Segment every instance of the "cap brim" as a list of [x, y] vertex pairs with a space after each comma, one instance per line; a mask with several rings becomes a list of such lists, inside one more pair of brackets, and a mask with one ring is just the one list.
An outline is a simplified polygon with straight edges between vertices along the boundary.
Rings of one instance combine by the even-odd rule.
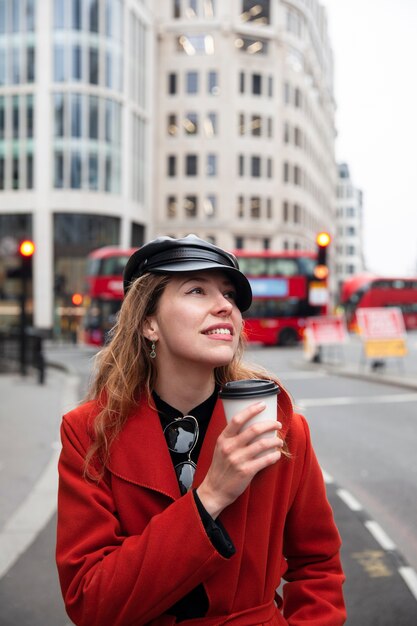
[[248, 310], [252, 302], [252, 292], [250, 284], [245, 275], [238, 269], [208, 261], [188, 260], [185, 262], [173, 262], [158, 266], [159, 267], [151, 270], [152, 273], [175, 273], [214, 270], [222, 271], [226, 273], [236, 288], [236, 303], [238, 307], [242, 312]]

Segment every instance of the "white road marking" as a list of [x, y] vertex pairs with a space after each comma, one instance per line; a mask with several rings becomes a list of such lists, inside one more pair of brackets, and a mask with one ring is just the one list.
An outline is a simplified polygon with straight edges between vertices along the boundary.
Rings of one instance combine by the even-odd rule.
[[377, 404], [406, 402], [417, 402], [417, 393], [409, 393], [405, 394], [391, 394], [370, 396], [344, 397], [307, 398], [303, 398], [296, 401], [295, 403], [297, 407], [333, 406], [338, 406], [358, 404]]
[[329, 474], [322, 468], [321, 467], [322, 471], [323, 477], [325, 484], [333, 484], [334, 482], [334, 478]]
[[370, 532], [383, 549], [388, 551], [396, 549], [396, 545], [386, 533], [378, 523], [372, 520], [368, 520], [363, 522]]
[[407, 566], [399, 567], [399, 572], [402, 577], [410, 590], [415, 599], [417, 600], [417, 575], [415, 571], [412, 567]]
[[278, 378], [282, 380], [290, 380], [307, 379], [324, 378], [328, 378], [329, 374], [325, 372], [317, 371], [318, 372], [310, 371], [289, 371], [287, 372], [279, 372]]
[[337, 491], [338, 496], [342, 499], [345, 504], [353, 511], [358, 511], [362, 510], [362, 506], [356, 498], [346, 490], [341, 488], [340, 487]]

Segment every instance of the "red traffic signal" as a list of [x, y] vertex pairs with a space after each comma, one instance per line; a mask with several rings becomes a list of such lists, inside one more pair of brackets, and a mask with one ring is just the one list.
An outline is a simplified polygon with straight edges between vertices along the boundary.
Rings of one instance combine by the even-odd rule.
[[325, 280], [328, 276], [329, 272], [327, 264], [327, 249], [330, 243], [331, 239], [330, 234], [324, 231], [319, 233], [316, 238], [317, 248], [317, 263], [314, 272], [315, 277], [320, 280]]
[[23, 257], [27, 258], [32, 256], [34, 254], [35, 250], [35, 246], [32, 240], [24, 240], [19, 246], [19, 254]]
[[74, 293], [72, 296], [71, 301], [72, 299], [72, 304], [75, 306], [79, 306], [81, 305], [83, 301], [83, 297], [82, 294], [78, 293]]

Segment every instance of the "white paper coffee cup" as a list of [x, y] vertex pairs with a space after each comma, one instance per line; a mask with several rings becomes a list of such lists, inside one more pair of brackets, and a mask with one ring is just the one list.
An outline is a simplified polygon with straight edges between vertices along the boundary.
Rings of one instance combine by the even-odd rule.
[[[226, 383], [222, 388], [219, 394], [223, 404], [226, 418], [228, 422], [240, 411], [257, 402], [262, 401], [266, 403], [266, 408], [247, 422], [242, 429], [243, 430], [255, 423], [270, 420], [277, 420], [277, 414], [278, 410], [277, 397], [280, 391], [279, 387], [274, 381], [263, 379], [245, 379]], [[276, 431], [271, 431], [261, 437], [276, 436]]]

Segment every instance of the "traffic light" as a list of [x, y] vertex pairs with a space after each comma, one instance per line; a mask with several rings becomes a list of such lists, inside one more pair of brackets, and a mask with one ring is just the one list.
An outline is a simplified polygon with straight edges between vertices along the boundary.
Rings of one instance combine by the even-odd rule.
[[72, 304], [75, 306], [79, 306], [81, 305], [83, 301], [83, 297], [82, 294], [78, 293], [73, 293], [71, 300], [72, 300]]
[[316, 266], [314, 270], [314, 274], [317, 279], [324, 280], [328, 277], [329, 269], [328, 271], [327, 250], [331, 240], [329, 233], [325, 232], [321, 232], [316, 236], [317, 250], [317, 261]]
[[35, 246], [32, 240], [25, 240], [20, 243], [19, 248], [19, 254], [21, 258], [21, 277], [25, 279], [31, 278], [32, 274], [32, 258], [35, 251]]

